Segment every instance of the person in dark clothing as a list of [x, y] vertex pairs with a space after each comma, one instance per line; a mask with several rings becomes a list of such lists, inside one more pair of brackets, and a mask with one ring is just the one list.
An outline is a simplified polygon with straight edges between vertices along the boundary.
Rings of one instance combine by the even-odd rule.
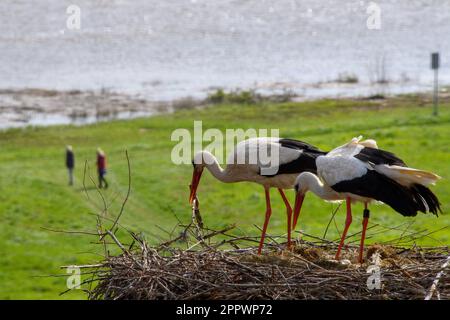
[[97, 165], [99, 181], [99, 188], [108, 188], [108, 184], [105, 178], [106, 172], [106, 157], [104, 152], [99, 147], [97, 150]]
[[75, 165], [75, 158], [72, 146], [68, 145], [67, 147], [66, 145], [66, 166], [68, 170], [69, 181], [69, 185], [72, 186], [74, 182], [73, 173], [73, 172]]

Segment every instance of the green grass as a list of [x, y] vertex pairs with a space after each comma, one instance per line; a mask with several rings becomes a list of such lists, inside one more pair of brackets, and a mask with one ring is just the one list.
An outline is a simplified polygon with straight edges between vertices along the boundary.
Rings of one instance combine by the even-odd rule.
[[[201, 110], [183, 110], [173, 114], [129, 121], [119, 121], [81, 127], [65, 126], [8, 130], [0, 133], [0, 284], [0, 298], [41, 299], [59, 298], [58, 294], [66, 289], [65, 278], [48, 276], [66, 274], [59, 266], [93, 262], [100, 258], [101, 247], [92, 243], [93, 237], [51, 232], [43, 228], [63, 230], [95, 230], [95, 213], [99, 212], [100, 201], [94, 188], [89, 190], [92, 201], [88, 200], [82, 189], [83, 165], [86, 158], [93, 167], [96, 147], [100, 146], [107, 152], [109, 167], [108, 178], [111, 187], [105, 194], [110, 205], [109, 217], [115, 217], [127, 188], [127, 165], [123, 150], [129, 150], [132, 168], [132, 193], [121, 220], [122, 224], [135, 231], [142, 231], [150, 242], [155, 242], [165, 235], [157, 226], [170, 229], [177, 224], [176, 215], [183, 221], [189, 221], [191, 213], [187, 200], [192, 165], [174, 165], [170, 158], [172, 147], [177, 143], [170, 140], [171, 132], [177, 128], [186, 128], [192, 131], [194, 120], [203, 120], [203, 129], [250, 128], [278, 128], [281, 136], [305, 140], [323, 149], [331, 149], [359, 135], [376, 139], [380, 147], [396, 153], [411, 166], [433, 171], [445, 178], [432, 188], [440, 198], [444, 214], [437, 218], [431, 215], [418, 214], [416, 218], [405, 218], [384, 205], [373, 205], [370, 224], [378, 223], [392, 227], [413, 221], [410, 230], [435, 230], [450, 225], [450, 186], [447, 179], [450, 175], [450, 103], [444, 103], [439, 117], [431, 117], [431, 107], [415, 95], [390, 99], [386, 102], [341, 100], [328, 100], [300, 103], [242, 105], [219, 105]], [[237, 223], [239, 233], [254, 235], [260, 234], [253, 224], [262, 224], [264, 216], [263, 188], [248, 183], [222, 184], [205, 172], [199, 189], [202, 217], [208, 226], [218, 228], [233, 223]], [[309, 194], [299, 221], [301, 230], [321, 237], [334, 207]], [[272, 234], [284, 234], [286, 225], [285, 210], [281, 200], [273, 189], [273, 213], [268, 231]], [[67, 143], [73, 145], [77, 162], [75, 188], [68, 187], [64, 159], [64, 147]], [[421, 245], [441, 245], [450, 243], [450, 231], [446, 229], [417, 241]], [[354, 221], [349, 233], [360, 231], [362, 206], [357, 204], [354, 208]], [[401, 231], [393, 231], [375, 235], [367, 242], [372, 243], [399, 237]], [[86, 298], [80, 290], [66, 294], [63, 298]], [[342, 228], [345, 215], [342, 208], [336, 218], [338, 227]], [[334, 239], [339, 235], [333, 224], [327, 238]], [[293, 191], [287, 194], [293, 200]]]

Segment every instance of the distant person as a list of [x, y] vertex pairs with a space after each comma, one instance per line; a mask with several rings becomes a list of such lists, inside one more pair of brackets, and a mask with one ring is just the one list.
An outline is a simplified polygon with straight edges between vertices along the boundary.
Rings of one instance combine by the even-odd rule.
[[66, 148], [66, 166], [68, 170], [69, 180], [69, 185], [72, 186], [74, 182], [73, 173], [73, 172], [75, 165], [75, 160], [74, 153], [72, 147], [73, 146], [67, 145]]
[[105, 178], [106, 172], [106, 158], [105, 154], [102, 149], [98, 148], [97, 151], [97, 165], [99, 181], [99, 188], [108, 188], [108, 184]]

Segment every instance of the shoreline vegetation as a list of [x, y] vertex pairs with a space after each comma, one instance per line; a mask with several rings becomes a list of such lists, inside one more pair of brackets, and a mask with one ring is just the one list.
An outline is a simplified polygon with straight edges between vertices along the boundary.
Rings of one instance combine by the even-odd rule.
[[[191, 209], [188, 203], [188, 185], [192, 175], [192, 165], [176, 165], [171, 162], [170, 153], [177, 142], [170, 139], [172, 131], [180, 127], [192, 130], [193, 120], [203, 120], [203, 129], [216, 128], [223, 131], [227, 128], [278, 128], [281, 136], [305, 140], [327, 151], [359, 135], [377, 140], [379, 146], [397, 154], [410, 166], [433, 171], [444, 178], [432, 188], [441, 201], [443, 214], [438, 217], [419, 213], [415, 218], [405, 218], [384, 205], [373, 206], [369, 227], [378, 226], [368, 230], [367, 244], [385, 243], [400, 238], [403, 246], [448, 246], [450, 242], [450, 186], [448, 182], [450, 175], [450, 147], [448, 141], [450, 134], [450, 96], [444, 92], [440, 95], [440, 116], [432, 116], [432, 96], [428, 94], [410, 94], [379, 98], [326, 99], [298, 102], [248, 101], [248, 95], [229, 96], [225, 93], [216, 96], [217, 104], [198, 107], [180, 108], [173, 112], [128, 120], [118, 120], [96, 123], [83, 126], [67, 125], [0, 130], [0, 240], [2, 244], [0, 251], [0, 299], [87, 299], [83, 290], [73, 290], [60, 298], [59, 293], [66, 291], [67, 270], [60, 266], [87, 265], [99, 260], [103, 249], [93, 245], [93, 239], [78, 235], [83, 232], [96, 233], [98, 212], [102, 212], [106, 223], [111, 223], [116, 218], [128, 189], [128, 167], [124, 152], [128, 152], [132, 170], [132, 188], [120, 225], [137, 234], [151, 245], [163, 242], [169, 238], [172, 229], [179, 224], [188, 224], [191, 220]], [[264, 198], [252, 183], [220, 184], [206, 173], [198, 190], [204, 225], [217, 231], [233, 224], [235, 236], [258, 236], [264, 213]], [[323, 202], [312, 195], [306, 199], [297, 230], [316, 237], [323, 237], [324, 231], [338, 205]], [[89, 185], [90, 177], [95, 178], [95, 152], [99, 146], [107, 153], [109, 167], [107, 179], [110, 185], [103, 195], [107, 205], [106, 209], [96, 188]], [[284, 204], [279, 199], [272, 203], [273, 213], [267, 234], [285, 236], [286, 220]], [[68, 186], [64, 155], [65, 145], [72, 145], [75, 153], [75, 186]], [[344, 208], [340, 207], [329, 227], [326, 239], [331, 240], [338, 238], [345, 219]], [[355, 205], [353, 223], [348, 234], [356, 234], [361, 231], [362, 206]], [[44, 93], [40, 93], [29, 101], [38, 103]], [[292, 202], [295, 193], [288, 191], [287, 195]], [[90, 276], [82, 275], [83, 282]], [[382, 227], [383, 232], [373, 231]], [[50, 94], [49, 99], [59, 97]]]
[[[333, 100], [333, 98], [325, 97], [307, 98], [287, 87], [283, 87], [275, 93], [262, 93], [255, 89], [245, 90], [241, 89], [229, 90], [218, 88], [209, 91], [205, 98], [186, 97], [170, 101], [153, 101], [137, 96], [129, 95], [104, 89], [97, 91], [89, 91], [71, 90], [63, 91], [33, 88], [17, 89], [0, 89], [0, 131], [12, 128], [22, 128], [30, 126], [67, 125], [85, 125], [100, 122], [131, 119], [175, 112], [179, 110], [200, 108], [218, 104], [257, 104]], [[424, 100], [431, 100], [431, 94], [421, 92], [405, 94], [392, 95], [384, 93], [384, 89], [380, 88], [379, 90], [368, 96], [340, 97], [336, 99], [355, 100], [381, 100], [406, 96], [416, 96]], [[328, 85], [352, 85], [359, 82], [353, 74], [340, 74], [336, 80], [317, 84], [317, 86]], [[440, 99], [447, 99], [450, 95], [448, 86], [442, 86], [440, 90]]]

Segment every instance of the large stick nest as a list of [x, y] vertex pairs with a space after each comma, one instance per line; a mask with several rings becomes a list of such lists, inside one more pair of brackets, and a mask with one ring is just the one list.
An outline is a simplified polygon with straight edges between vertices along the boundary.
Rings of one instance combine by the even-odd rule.
[[[229, 236], [228, 229], [220, 231], [211, 231], [188, 249], [179, 249], [179, 241], [186, 237], [186, 233], [176, 239], [152, 248], [138, 237], [134, 238], [140, 244], [132, 250], [127, 250], [121, 255], [108, 257], [101, 265], [95, 267], [94, 278], [98, 280], [98, 284], [89, 294], [89, 299], [420, 299], [429, 298], [450, 299], [450, 279], [443, 271], [448, 263], [449, 248], [401, 248], [392, 246], [376, 245], [369, 247], [366, 251], [366, 263], [361, 265], [345, 258], [354, 259], [357, 255], [357, 246], [346, 247], [343, 260], [337, 262], [333, 258], [338, 246], [328, 243], [298, 241], [293, 251], [286, 250], [285, 244], [270, 243], [266, 248], [262, 255], [256, 255], [257, 249], [253, 245], [245, 248], [238, 247], [238, 243], [253, 242], [257, 239]], [[210, 239], [218, 235], [228, 235], [229, 239], [212, 244]], [[374, 272], [380, 271], [380, 281], [378, 289], [372, 273], [368, 271], [369, 265]], [[198, 232], [190, 227], [184, 231], [194, 233]], [[222, 249], [223, 246], [236, 249]]]

